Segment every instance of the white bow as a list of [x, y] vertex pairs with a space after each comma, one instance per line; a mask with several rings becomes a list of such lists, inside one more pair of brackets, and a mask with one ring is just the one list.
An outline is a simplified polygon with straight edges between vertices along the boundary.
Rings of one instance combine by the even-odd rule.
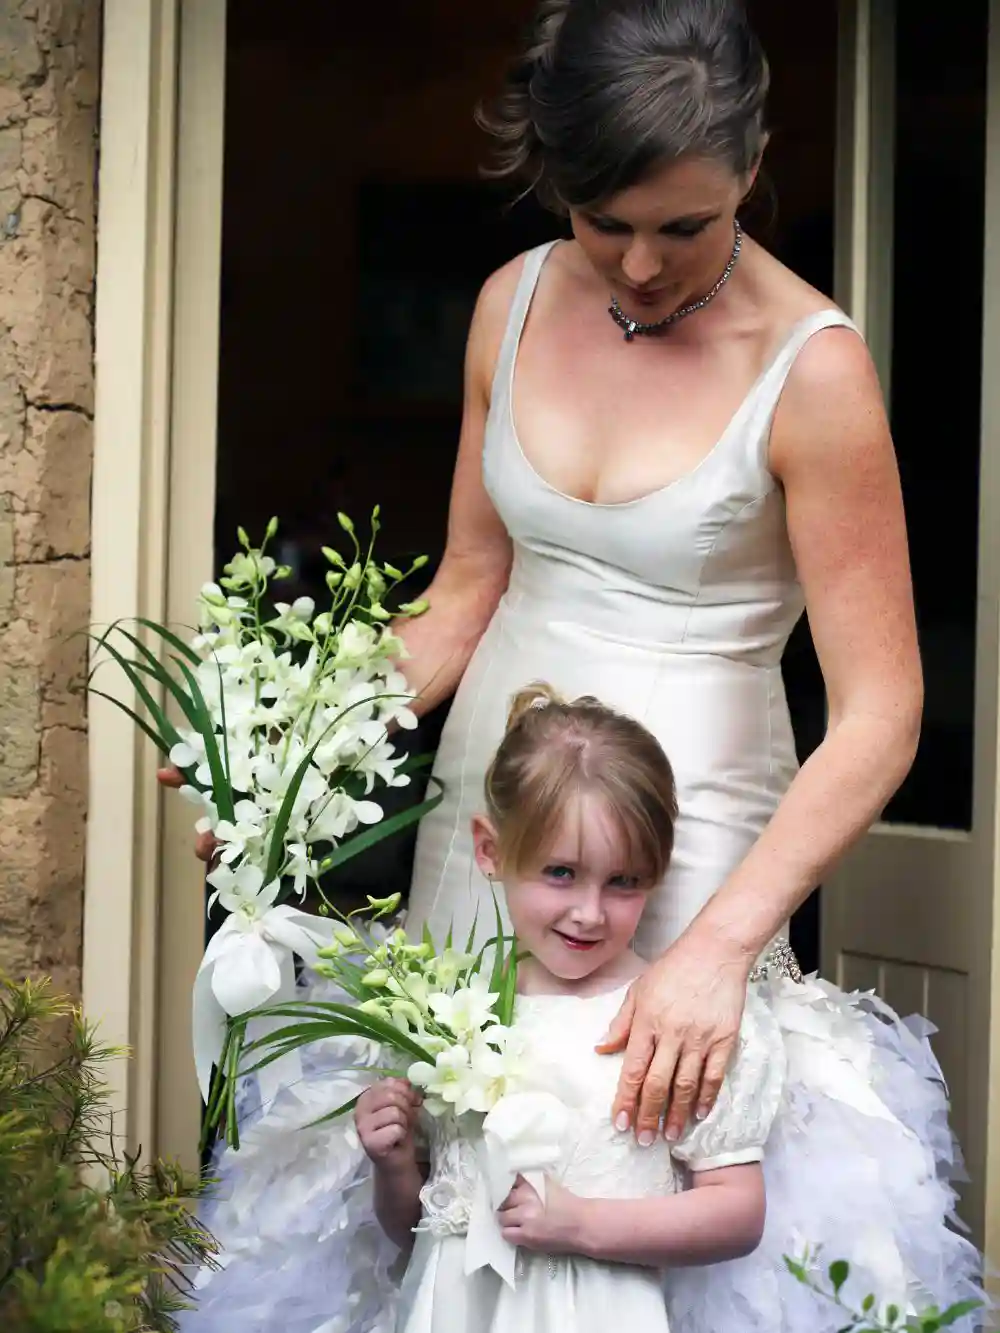
[[[271, 1001], [279, 1003], [295, 997], [294, 955], [299, 955], [308, 966], [317, 966], [319, 949], [330, 944], [335, 922], [281, 904], [250, 916], [238, 910], [231, 913], [208, 944], [195, 981], [193, 996], [193, 1042], [198, 1082], [203, 1098], [208, 1098], [212, 1066], [216, 1064], [223, 1048], [227, 1015], [237, 1016]], [[262, 1099], [271, 1100], [281, 1088], [297, 1080], [301, 1074], [301, 1062], [297, 1052], [281, 1057], [258, 1072]], [[248, 1026], [248, 1034], [253, 1040], [275, 1024], [260, 1020]]]
[[522, 1175], [545, 1201], [545, 1174], [560, 1165], [568, 1139], [572, 1113], [563, 1101], [548, 1092], [519, 1092], [502, 1097], [486, 1117], [476, 1147], [479, 1169], [476, 1193], [471, 1210], [465, 1248], [465, 1272], [467, 1276], [488, 1265], [513, 1289], [515, 1285], [516, 1246], [503, 1239], [495, 1212], [507, 1197], [518, 1175]]

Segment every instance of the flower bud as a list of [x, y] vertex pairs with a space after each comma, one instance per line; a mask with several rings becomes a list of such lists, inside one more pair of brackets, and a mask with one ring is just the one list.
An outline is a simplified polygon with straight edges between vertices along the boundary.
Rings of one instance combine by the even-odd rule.
[[339, 523], [342, 529], [349, 534], [353, 534], [355, 529], [352, 521], [344, 512], [338, 512], [337, 517]]
[[385, 968], [376, 968], [362, 976], [362, 984], [370, 989], [383, 989], [391, 976]]
[[401, 900], [401, 893], [398, 892], [385, 898], [377, 898], [367, 895], [367, 900], [370, 908], [382, 914], [386, 914], [396, 910], [400, 904]]

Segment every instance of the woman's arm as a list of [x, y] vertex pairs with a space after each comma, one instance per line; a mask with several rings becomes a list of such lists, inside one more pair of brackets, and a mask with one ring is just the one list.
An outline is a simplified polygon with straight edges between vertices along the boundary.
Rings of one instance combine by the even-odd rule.
[[[425, 594], [430, 607], [423, 616], [394, 624], [393, 629], [404, 642], [410, 658], [402, 664], [409, 685], [418, 695], [412, 711], [422, 715], [452, 695], [508, 583], [511, 558], [510, 539], [486, 492], [482, 478], [484, 434], [495, 365], [523, 260], [518, 258], [496, 272], [485, 283], [476, 305], [466, 350], [463, 418], [451, 496], [446, 549], [438, 572]], [[168, 766], [158, 770], [157, 778], [164, 787], [180, 788], [186, 779], [175, 767]], [[213, 858], [217, 844], [209, 832], [196, 839], [196, 854], [207, 863]]]
[[876, 819], [910, 767], [916, 750], [922, 704], [922, 685], [899, 476], [880, 389], [867, 349], [852, 331], [834, 328], [815, 335], [796, 361], [775, 415], [770, 463], [785, 492], [788, 529], [826, 687], [829, 711], [826, 738], [799, 772], [757, 843], [670, 951], [637, 984], [608, 1038], [611, 1050], [629, 1046], [613, 1114], [635, 1124], [640, 1137], [654, 1135], [668, 1099], [667, 1137], [678, 1137], [694, 1109], [705, 1112], [715, 1099], [736, 1038], [746, 977], [757, 956], [840, 857]]
[[708, 1264], [741, 1257], [752, 1252], [760, 1242], [765, 1218], [765, 1193], [762, 1169], [757, 1163], [695, 1173], [692, 1188], [675, 1195], [637, 1199], [585, 1199], [547, 1181], [545, 1204], [527, 1182], [520, 1180], [499, 1213], [502, 1235], [512, 1243], [549, 1253], [575, 1253], [600, 1261], [664, 1268]]
[[918, 742], [923, 695], [902, 499], [896, 462], [878, 381], [866, 348], [852, 331], [839, 329], [818, 334], [800, 355], [775, 417], [770, 466], [784, 487], [789, 534], [826, 690], [829, 718], [824, 740], [803, 766], [758, 842], [694, 924], [693, 933], [722, 941], [734, 955], [752, 961], [842, 855], [871, 826], [910, 769]]
[[402, 666], [410, 687], [418, 694], [414, 712], [425, 713], [452, 695], [506, 588], [511, 564], [511, 540], [485, 489], [482, 474], [484, 436], [493, 376], [506, 322], [523, 261], [519, 258], [493, 275], [481, 290], [469, 336], [466, 358], [463, 422], [452, 488], [446, 549], [438, 573], [423, 595], [430, 604], [425, 615], [393, 626], [405, 644], [410, 657]]

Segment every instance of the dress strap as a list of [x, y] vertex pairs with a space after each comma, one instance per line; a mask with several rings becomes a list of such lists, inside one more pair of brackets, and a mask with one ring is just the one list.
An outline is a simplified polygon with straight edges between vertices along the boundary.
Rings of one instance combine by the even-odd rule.
[[760, 376], [744, 405], [750, 409], [755, 428], [748, 429], [745, 436], [750, 443], [754, 454], [754, 463], [766, 469], [770, 438], [770, 426], [789, 374], [801, 350], [816, 333], [830, 327], [844, 327], [861, 336], [855, 324], [844, 312], [832, 307], [815, 312], [794, 323], [772, 360]]
[[557, 239], [545, 243], [525, 253], [522, 269], [511, 304], [494, 374], [494, 393], [503, 386], [509, 386], [513, 362], [516, 357], [522, 331], [534, 294], [542, 268], [550, 252], [559, 243]]

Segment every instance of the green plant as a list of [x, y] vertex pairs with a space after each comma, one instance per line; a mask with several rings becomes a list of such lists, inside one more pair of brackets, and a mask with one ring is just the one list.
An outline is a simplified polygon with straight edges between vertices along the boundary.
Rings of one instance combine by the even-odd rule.
[[178, 1328], [172, 1315], [187, 1307], [188, 1274], [212, 1259], [218, 1248], [188, 1207], [201, 1190], [198, 1180], [171, 1163], [156, 1162], [142, 1167], [136, 1158], [116, 1151], [103, 1067], [123, 1052], [98, 1042], [95, 1031], [70, 1002], [53, 994], [47, 982], [15, 984], [0, 977], [0, 1328], [19, 1333], [161, 1333]]
[[844, 1312], [845, 1322], [838, 1333], [935, 1333], [939, 1330], [953, 1326], [960, 1319], [981, 1307], [982, 1302], [974, 1300], [959, 1302], [942, 1311], [931, 1307], [917, 1314], [908, 1315], [892, 1304], [878, 1310], [875, 1295], [869, 1295], [863, 1299], [860, 1311], [854, 1309], [843, 1300], [842, 1293], [850, 1274], [850, 1266], [845, 1260], [837, 1260], [830, 1264], [825, 1275], [830, 1286], [823, 1285], [816, 1277], [817, 1268], [812, 1256], [808, 1255], [798, 1261], [785, 1257], [785, 1263], [792, 1275], [806, 1287], [836, 1304]]

